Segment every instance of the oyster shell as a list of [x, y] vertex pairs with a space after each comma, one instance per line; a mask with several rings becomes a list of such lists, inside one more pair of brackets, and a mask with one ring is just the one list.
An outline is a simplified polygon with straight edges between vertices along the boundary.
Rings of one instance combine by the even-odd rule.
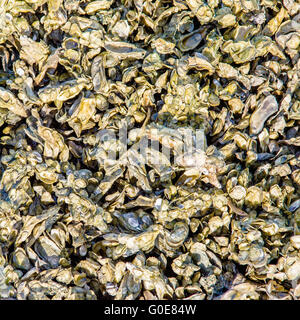
[[288, 300], [300, 298], [299, 276], [300, 222], [300, 157], [299, 149], [300, 93], [299, 89], [300, 67], [300, 3], [293, 0], [274, 1], [242, 0], [203, 1], [199, 0], [148, 1], [100, 0], [87, 1], [71, 0], [1, 1], [0, 11], [0, 300], [7, 300], [205, 300]]
[[253, 134], [259, 134], [263, 128], [264, 126], [265, 121], [272, 115], [278, 111], [278, 104], [276, 98], [273, 96], [268, 96], [262, 101], [260, 106], [255, 110], [250, 119], [250, 133]]

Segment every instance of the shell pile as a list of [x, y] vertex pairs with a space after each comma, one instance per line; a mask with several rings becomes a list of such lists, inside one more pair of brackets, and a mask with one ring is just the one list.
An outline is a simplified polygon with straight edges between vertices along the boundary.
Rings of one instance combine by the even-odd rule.
[[180, 299], [209, 300], [285, 300], [300, 299], [300, 5], [298, 0], [94, 0], [0, 0], [0, 299], [35, 300], [125, 300]]

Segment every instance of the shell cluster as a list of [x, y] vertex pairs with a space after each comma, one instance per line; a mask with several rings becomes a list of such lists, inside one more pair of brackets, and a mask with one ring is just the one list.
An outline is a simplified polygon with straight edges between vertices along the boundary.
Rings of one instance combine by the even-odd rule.
[[[296, 0], [94, 0], [0, 0], [0, 299], [37, 300], [129, 300], [176, 299], [213, 300], [300, 300], [300, 3]], [[189, 137], [183, 143], [182, 136]]]

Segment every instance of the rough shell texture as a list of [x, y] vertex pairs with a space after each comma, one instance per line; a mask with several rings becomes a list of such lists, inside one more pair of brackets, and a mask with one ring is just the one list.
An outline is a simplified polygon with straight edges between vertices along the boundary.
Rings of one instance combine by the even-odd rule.
[[173, 0], [98, 0], [92, 1], [70, 0], [0, 0], [0, 299], [39, 300], [99, 300], [104, 299], [127, 300], [138, 299], [245, 300], [300, 299], [300, 129], [300, 3], [295, 0], [233, 0]]

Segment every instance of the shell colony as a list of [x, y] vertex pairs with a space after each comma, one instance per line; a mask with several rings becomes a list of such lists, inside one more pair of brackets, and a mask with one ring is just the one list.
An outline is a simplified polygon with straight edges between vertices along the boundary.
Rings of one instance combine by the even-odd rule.
[[[197, 300], [275, 300], [300, 299], [300, 61], [300, 2], [295, 0], [96, 0], [0, 0], [0, 299], [37, 300], [61, 299], [74, 300], [192, 299]], [[181, 135], [189, 132], [202, 145], [180, 158]], [[144, 148], [145, 154], [138, 152], [143, 141], [157, 143], [158, 149]], [[128, 137], [121, 139], [122, 128], [127, 128]], [[170, 157], [165, 156], [163, 148], [169, 151]]]

